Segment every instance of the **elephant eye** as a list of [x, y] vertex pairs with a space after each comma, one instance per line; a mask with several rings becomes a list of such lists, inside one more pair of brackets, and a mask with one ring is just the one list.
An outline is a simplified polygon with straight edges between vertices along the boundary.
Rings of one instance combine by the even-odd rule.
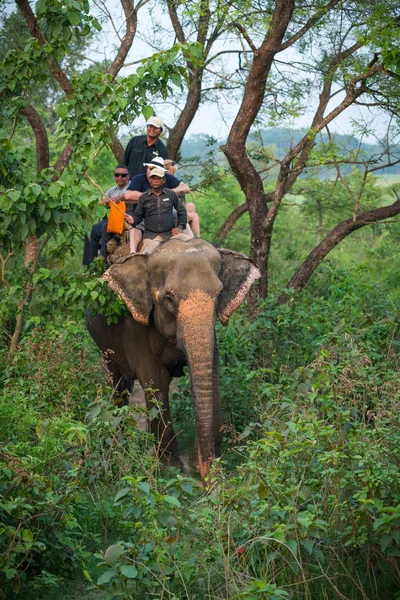
[[170, 312], [174, 314], [175, 314], [177, 307], [177, 302], [175, 298], [175, 297], [170, 294], [166, 293], [163, 299], [163, 303], [166, 309]]

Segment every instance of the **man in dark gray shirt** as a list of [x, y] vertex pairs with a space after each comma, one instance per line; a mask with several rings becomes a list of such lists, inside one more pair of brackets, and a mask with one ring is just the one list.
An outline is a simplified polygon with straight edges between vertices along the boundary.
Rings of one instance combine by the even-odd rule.
[[[164, 188], [165, 176], [165, 172], [159, 168], [154, 168], [149, 176], [150, 189], [144, 192], [140, 197], [133, 217], [129, 215], [125, 215], [126, 221], [133, 225], [130, 235], [130, 250], [132, 254], [138, 251], [135, 242], [133, 234], [133, 229], [145, 219], [145, 228], [142, 245], [141, 252], [151, 254], [162, 243], [173, 237], [185, 241], [192, 239], [192, 237], [183, 233], [187, 223], [187, 212], [180, 198], [171, 190]], [[175, 219], [172, 208], [176, 209], [178, 220], [177, 226], [175, 226]]]
[[128, 167], [131, 178], [136, 175], [146, 172], [146, 168], [143, 163], [149, 163], [157, 156], [164, 158], [168, 158], [168, 152], [166, 147], [159, 138], [163, 130], [163, 123], [158, 117], [151, 117], [146, 124], [146, 135], [135, 136], [129, 141], [124, 154], [124, 162]]

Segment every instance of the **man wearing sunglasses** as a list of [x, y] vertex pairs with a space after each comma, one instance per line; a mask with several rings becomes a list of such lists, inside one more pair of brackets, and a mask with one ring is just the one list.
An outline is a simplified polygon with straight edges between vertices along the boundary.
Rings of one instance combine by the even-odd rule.
[[146, 122], [146, 134], [132, 137], [127, 146], [124, 155], [124, 162], [127, 166], [131, 177], [143, 173], [147, 173], [143, 163], [150, 163], [155, 157], [159, 156], [163, 158], [167, 158], [168, 154], [167, 148], [159, 138], [163, 130], [163, 122], [157, 117], [153, 116]]
[[[89, 249], [87, 242], [85, 244], [83, 264], [88, 266], [98, 255], [98, 249], [100, 243], [100, 255], [107, 258], [107, 242], [113, 237], [112, 233], [107, 232], [107, 228], [108, 216], [104, 216], [101, 221], [93, 225], [90, 236], [90, 242]], [[98, 201], [100, 205], [110, 208], [110, 199], [117, 204], [123, 199], [123, 195], [130, 183], [130, 178], [128, 168], [123, 164], [118, 164], [114, 171], [114, 177], [116, 185], [107, 190], [104, 197]]]

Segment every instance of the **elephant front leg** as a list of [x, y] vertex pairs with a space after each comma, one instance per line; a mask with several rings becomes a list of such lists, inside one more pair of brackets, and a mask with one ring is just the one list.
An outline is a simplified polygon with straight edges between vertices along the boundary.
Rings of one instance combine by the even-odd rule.
[[148, 378], [144, 379], [140, 382], [145, 392], [146, 404], [149, 421], [149, 428], [155, 439], [156, 449], [157, 455], [164, 464], [182, 469], [183, 465], [179, 457], [179, 452], [178, 443], [173, 428], [170, 415], [169, 398], [170, 373], [166, 371], [162, 371], [157, 378]]

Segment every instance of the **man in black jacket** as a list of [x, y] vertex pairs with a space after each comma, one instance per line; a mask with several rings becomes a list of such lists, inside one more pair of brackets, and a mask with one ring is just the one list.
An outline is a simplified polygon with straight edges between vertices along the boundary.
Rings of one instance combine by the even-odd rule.
[[141, 135], [132, 137], [127, 146], [124, 155], [124, 162], [128, 167], [131, 178], [136, 175], [147, 172], [144, 163], [149, 163], [157, 156], [164, 158], [168, 158], [168, 152], [166, 147], [159, 138], [163, 130], [163, 123], [159, 118], [153, 116], [146, 122], [146, 135]]
[[[145, 219], [145, 229], [144, 231], [141, 252], [151, 254], [162, 243], [173, 237], [185, 241], [192, 239], [192, 237], [183, 233], [187, 223], [187, 212], [180, 198], [171, 190], [164, 188], [165, 176], [165, 172], [159, 168], [154, 168], [149, 177], [150, 189], [142, 194], [140, 197], [133, 217], [129, 215], [125, 215], [126, 221], [133, 225], [130, 235], [130, 250], [132, 254], [138, 252], [133, 234], [133, 229]], [[172, 208], [176, 209], [178, 220], [177, 226], [175, 226], [175, 219]]]

